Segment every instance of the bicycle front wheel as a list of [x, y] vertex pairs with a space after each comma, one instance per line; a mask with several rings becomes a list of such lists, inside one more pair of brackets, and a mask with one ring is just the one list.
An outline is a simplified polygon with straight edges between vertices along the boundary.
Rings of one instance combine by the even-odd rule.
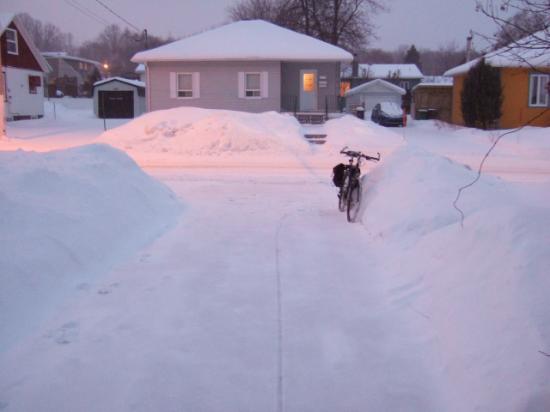
[[359, 214], [361, 203], [361, 186], [360, 182], [356, 180], [353, 183], [348, 193], [347, 212], [347, 218], [348, 222], [355, 222]]

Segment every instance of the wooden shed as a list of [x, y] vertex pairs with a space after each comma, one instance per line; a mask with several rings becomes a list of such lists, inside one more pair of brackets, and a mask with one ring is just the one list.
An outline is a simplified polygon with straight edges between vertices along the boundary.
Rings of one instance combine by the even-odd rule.
[[412, 107], [411, 112], [416, 120], [437, 119], [450, 123], [452, 118], [453, 83], [451, 78], [442, 78], [435, 81], [431, 81], [423, 82], [415, 86], [412, 90]]
[[94, 108], [94, 112], [98, 118], [133, 118], [142, 114], [146, 111], [145, 90], [145, 82], [117, 77], [112, 77], [95, 83], [93, 88]]

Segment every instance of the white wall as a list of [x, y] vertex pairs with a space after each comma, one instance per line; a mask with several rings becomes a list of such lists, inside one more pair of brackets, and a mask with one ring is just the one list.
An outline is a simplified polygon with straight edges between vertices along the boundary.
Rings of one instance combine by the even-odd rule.
[[[27, 116], [36, 117], [44, 115], [44, 80], [42, 72], [31, 70], [6, 67], [5, 69], [6, 93], [8, 102], [6, 109], [6, 115], [9, 120], [16, 116]], [[37, 88], [37, 93], [33, 94], [29, 93], [29, 75], [42, 77], [41, 87]]]

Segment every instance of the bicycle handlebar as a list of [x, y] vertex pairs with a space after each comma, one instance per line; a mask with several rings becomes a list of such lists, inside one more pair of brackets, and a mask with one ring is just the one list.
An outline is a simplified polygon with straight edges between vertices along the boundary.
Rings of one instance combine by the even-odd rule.
[[346, 146], [339, 152], [342, 154], [346, 155], [350, 157], [363, 158], [367, 160], [375, 161], [379, 161], [381, 157], [379, 152], [377, 152], [377, 157], [374, 157], [363, 154], [360, 152], [345, 150], [349, 148]]

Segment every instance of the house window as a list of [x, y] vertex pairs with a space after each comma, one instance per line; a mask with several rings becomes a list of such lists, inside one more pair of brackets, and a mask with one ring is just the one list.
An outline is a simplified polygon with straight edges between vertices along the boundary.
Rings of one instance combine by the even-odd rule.
[[192, 73], [178, 73], [177, 78], [177, 97], [184, 98], [193, 98], [193, 78]]
[[6, 34], [6, 43], [7, 43], [6, 47], [8, 54], [12, 54], [17, 55], [18, 53], [18, 44], [17, 31], [13, 29], [7, 28], [5, 32]]
[[39, 76], [34, 76], [30, 75], [32, 76], [28, 76], [29, 88], [29, 93], [32, 94], [37, 94], [38, 92], [38, 88], [41, 87], [41, 77]]
[[315, 91], [315, 73], [303, 73], [303, 91], [306, 92], [311, 92]]
[[401, 81], [400, 83], [400, 87], [406, 90], [409, 90], [410, 86], [410, 82], [408, 81]]
[[530, 77], [529, 102], [529, 107], [547, 107], [549, 98], [548, 97], [548, 86], [550, 75], [546, 74], [532, 74]]
[[260, 73], [245, 73], [245, 97], [261, 97], [261, 77]]

